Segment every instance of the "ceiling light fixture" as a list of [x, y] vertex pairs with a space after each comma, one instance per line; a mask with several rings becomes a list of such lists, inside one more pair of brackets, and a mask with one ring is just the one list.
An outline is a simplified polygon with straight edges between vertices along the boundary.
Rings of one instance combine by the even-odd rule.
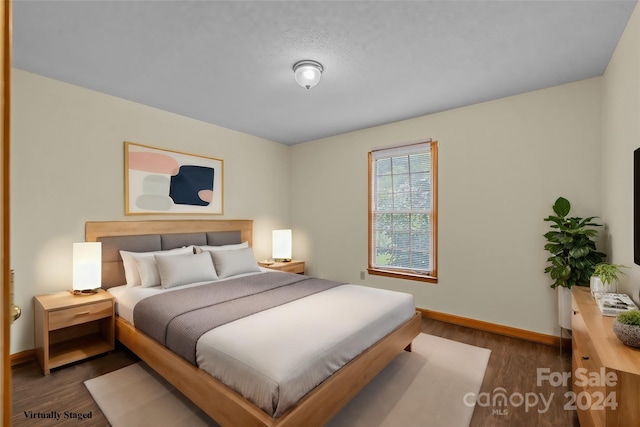
[[309, 89], [315, 86], [319, 83], [323, 70], [323, 66], [319, 62], [311, 60], [303, 60], [294, 64], [293, 69], [296, 81], [301, 86], [307, 89]]

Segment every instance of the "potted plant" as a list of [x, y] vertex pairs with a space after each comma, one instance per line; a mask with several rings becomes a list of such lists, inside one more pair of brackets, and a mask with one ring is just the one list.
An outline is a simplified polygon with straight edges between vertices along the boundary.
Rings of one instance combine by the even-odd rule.
[[640, 310], [635, 309], [618, 314], [614, 322], [613, 329], [616, 336], [626, 345], [637, 348], [640, 348]]
[[571, 329], [571, 297], [570, 288], [576, 285], [581, 286], [588, 286], [596, 265], [604, 261], [606, 255], [597, 250], [595, 242], [598, 233], [595, 228], [602, 225], [592, 221], [598, 217], [568, 217], [571, 207], [570, 203], [565, 197], [558, 197], [553, 206], [554, 215], [550, 215], [544, 220], [552, 223], [551, 230], [543, 235], [548, 240], [543, 248], [552, 254], [546, 261], [550, 264], [544, 269], [545, 273], [549, 273], [552, 280], [551, 288], [559, 288], [558, 296], [559, 300], [559, 320], [560, 326], [566, 329]]
[[617, 292], [617, 288], [619, 277], [625, 273], [621, 270], [628, 267], [620, 264], [600, 263], [595, 266], [593, 274], [590, 279], [590, 286], [592, 294], [595, 296], [600, 293], [613, 293]]

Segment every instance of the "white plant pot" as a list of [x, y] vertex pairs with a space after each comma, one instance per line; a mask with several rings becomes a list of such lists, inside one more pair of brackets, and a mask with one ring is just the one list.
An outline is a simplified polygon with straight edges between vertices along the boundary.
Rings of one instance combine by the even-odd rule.
[[599, 294], [606, 293], [616, 293], [617, 291], [618, 285], [617, 281], [612, 282], [614, 283], [605, 284], [602, 282], [599, 276], [591, 276], [590, 281], [590, 289], [592, 294], [596, 299]]
[[562, 287], [558, 287], [558, 318], [559, 324], [562, 328], [566, 329], [571, 330], [572, 308], [572, 292], [570, 288]]

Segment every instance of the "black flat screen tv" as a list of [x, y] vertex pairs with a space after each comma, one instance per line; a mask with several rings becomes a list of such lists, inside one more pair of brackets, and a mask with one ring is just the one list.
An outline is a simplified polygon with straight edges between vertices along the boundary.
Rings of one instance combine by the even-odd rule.
[[634, 151], [634, 187], [633, 191], [634, 197], [634, 233], [633, 237], [634, 245], [634, 260], [635, 264], [640, 265], [640, 147]]

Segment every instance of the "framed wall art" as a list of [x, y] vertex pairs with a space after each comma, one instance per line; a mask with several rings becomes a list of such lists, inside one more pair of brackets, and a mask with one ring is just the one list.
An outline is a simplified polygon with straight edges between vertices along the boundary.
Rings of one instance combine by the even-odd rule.
[[223, 160], [153, 147], [125, 141], [125, 215], [152, 214], [223, 214]]

